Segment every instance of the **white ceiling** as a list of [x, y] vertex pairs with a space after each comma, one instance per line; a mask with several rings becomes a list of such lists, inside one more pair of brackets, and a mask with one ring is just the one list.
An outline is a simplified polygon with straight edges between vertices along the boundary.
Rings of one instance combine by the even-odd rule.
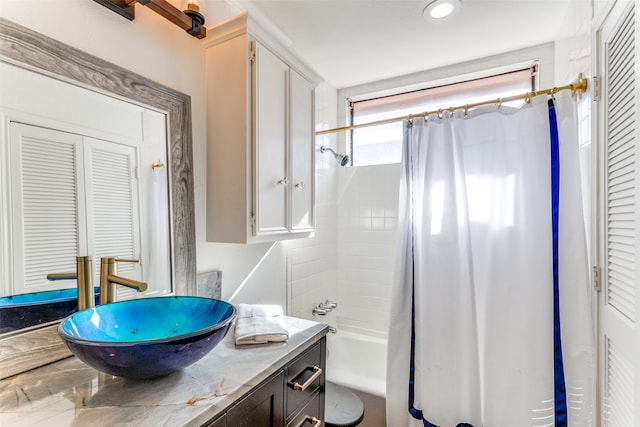
[[292, 43], [291, 48], [335, 88], [342, 88], [462, 62], [552, 41], [570, 36], [569, 13], [572, 9], [571, 2], [591, 0], [463, 0], [462, 9], [456, 14], [440, 22], [428, 22], [422, 18], [422, 10], [432, 0], [230, 0], [252, 13], [261, 15], [277, 27]]

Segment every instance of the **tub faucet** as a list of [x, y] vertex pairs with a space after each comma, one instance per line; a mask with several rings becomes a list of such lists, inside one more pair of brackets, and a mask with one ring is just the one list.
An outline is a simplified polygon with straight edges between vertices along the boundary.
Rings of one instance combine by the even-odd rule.
[[312, 313], [315, 315], [325, 315], [332, 310], [328, 310], [319, 306], [317, 306], [313, 308]]
[[325, 300], [325, 301], [320, 303], [319, 306], [319, 307], [327, 310], [330, 311], [336, 308], [337, 308], [337, 303], [333, 302], [334, 301]]
[[333, 302], [334, 301], [324, 300], [326, 301], [320, 303], [316, 306], [313, 308], [312, 313], [314, 315], [325, 315], [330, 312], [334, 309], [337, 308], [337, 303]]
[[95, 303], [95, 298], [93, 286], [93, 277], [92, 256], [79, 256], [76, 258], [77, 264], [77, 269], [75, 273], [53, 273], [47, 275], [47, 279], [51, 281], [76, 279], [77, 284], [78, 294], [78, 310], [94, 307]]
[[137, 290], [138, 292], [142, 292], [146, 291], [148, 286], [147, 283], [141, 282], [135, 280], [122, 277], [117, 275], [117, 262], [139, 262], [139, 260], [129, 259], [120, 259], [113, 257], [101, 257], [100, 280], [100, 304], [107, 304], [115, 301], [116, 295], [116, 285], [122, 285]]

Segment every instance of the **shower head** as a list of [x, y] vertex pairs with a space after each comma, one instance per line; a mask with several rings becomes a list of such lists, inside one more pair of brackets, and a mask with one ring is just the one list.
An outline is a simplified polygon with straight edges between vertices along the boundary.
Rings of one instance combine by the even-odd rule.
[[341, 166], [346, 166], [349, 162], [349, 156], [345, 154], [341, 154], [337, 153], [332, 149], [328, 147], [321, 146], [320, 149], [321, 153], [323, 153], [326, 151], [330, 151]]

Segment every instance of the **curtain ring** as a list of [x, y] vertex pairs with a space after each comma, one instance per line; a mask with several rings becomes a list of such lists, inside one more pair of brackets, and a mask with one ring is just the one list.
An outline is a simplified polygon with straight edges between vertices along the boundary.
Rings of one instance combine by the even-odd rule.
[[499, 110], [501, 108], [502, 104], [502, 99], [500, 98], [498, 98], [498, 102], [497, 109]]
[[409, 114], [409, 115], [405, 117], [405, 119], [409, 124], [410, 125], [412, 126], [413, 122], [413, 118], [414, 118], [412, 114]]
[[467, 104], [465, 104], [464, 109], [464, 116], [466, 117], [468, 115], [469, 109], [469, 105]]
[[438, 109], [437, 114], [439, 119], [442, 119], [443, 118], [442, 113], [443, 113], [442, 109]]

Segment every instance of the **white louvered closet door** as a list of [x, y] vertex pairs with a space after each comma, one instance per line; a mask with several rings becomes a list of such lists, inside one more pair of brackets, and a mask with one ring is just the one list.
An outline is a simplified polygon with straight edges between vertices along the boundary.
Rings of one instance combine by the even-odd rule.
[[[140, 214], [137, 172], [137, 149], [131, 146], [26, 124], [11, 122], [10, 128], [11, 164], [20, 166], [11, 172], [12, 260], [14, 275], [12, 294], [17, 294], [76, 286], [75, 280], [53, 283], [46, 279], [47, 274], [59, 272], [75, 272], [76, 266], [75, 260], [77, 255], [91, 255], [94, 262], [94, 283], [98, 284], [100, 257], [139, 258], [141, 253], [140, 242]], [[140, 264], [123, 263], [118, 266], [119, 272], [130, 278], [142, 280]], [[135, 296], [135, 291], [118, 286], [118, 299], [126, 299]]]
[[70, 281], [51, 283], [46, 278], [47, 274], [59, 272], [74, 272], [76, 268], [75, 257], [87, 251], [85, 226], [83, 222], [84, 206], [78, 195], [84, 193], [82, 162], [82, 136], [18, 123], [10, 123], [10, 138], [11, 164], [18, 167], [11, 173], [12, 223], [11, 235], [13, 242], [12, 258], [14, 269], [13, 292], [17, 294], [42, 291], [55, 288], [75, 286], [75, 281]]
[[[98, 277], [100, 268], [99, 261], [100, 257], [116, 257], [126, 259], [140, 259], [140, 234], [137, 175], [137, 153], [134, 147], [88, 137], [84, 137], [85, 167], [87, 178], [87, 227], [89, 238], [89, 253], [93, 254], [95, 272]], [[140, 264], [126, 263], [118, 263], [118, 273], [133, 279], [142, 280]], [[136, 291], [121, 286], [117, 286], [117, 300], [127, 299], [135, 296]]]
[[598, 72], [602, 80], [602, 92], [598, 108], [599, 142], [598, 249], [599, 261], [602, 271], [602, 286], [598, 301], [599, 330], [598, 335], [599, 355], [600, 425], [614, 427], [640, 427], [640, 205], [640, 88], [638, 81], [640, 74], [636, 67], [636, 58], [640, 53], [638, 39], [640, 35], [637, 16], [638, 6], [635, 1], [618, 1], [598, 31]]

